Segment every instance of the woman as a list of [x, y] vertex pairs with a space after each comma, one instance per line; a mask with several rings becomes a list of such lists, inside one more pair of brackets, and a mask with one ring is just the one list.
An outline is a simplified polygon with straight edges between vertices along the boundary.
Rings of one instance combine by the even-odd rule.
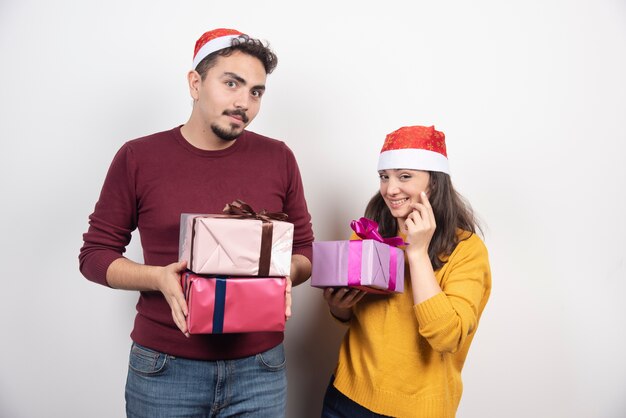
[[382, 237], [401, 236], [407, 244], [405, 248], [405, 293], [381, 296], [347, 288], [326, 288], [323, 293], [332, 315], [350, 326], [340, 348], [338, 363], [324, 400], [322, 417], [378, 417], [383, 416], [408, 417], [446, 418], [455, 416], [462, 393], [461, 371], [482, 312], [490, 295], [491, 279], [487, 250], [476, 232], [478, 226], [470, 207], [454, 189], [450, 179], [444, 134], [431, 127], [414, 126], [401, 128], [386, 137], [379, 159], [380, 192], [373, 197], [366, 208], [365, 216], [378, 222]]

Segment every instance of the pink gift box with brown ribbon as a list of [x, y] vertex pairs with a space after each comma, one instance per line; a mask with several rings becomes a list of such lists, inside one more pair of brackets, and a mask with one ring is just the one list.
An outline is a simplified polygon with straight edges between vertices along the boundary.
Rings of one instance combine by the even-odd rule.
[[288, 276], [290, 272], [293, 240], [293, 224], [283, 221], [287, 215], [263, 212], [257, 213], [240, 200], [226, 206], [224, 214], [181, 214], [180, 233], [179, 260], [186, 260], [188, 269], [199, 274], [277, 277]]

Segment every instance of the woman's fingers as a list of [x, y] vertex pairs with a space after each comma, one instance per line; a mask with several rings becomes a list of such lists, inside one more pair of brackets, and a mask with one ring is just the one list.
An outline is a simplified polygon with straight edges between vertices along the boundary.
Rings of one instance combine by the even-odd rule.
[[423, 205], [425, 209], [425, 213], [426, 213], [433, 226], [435, 226], [435, 218], [434, 214], [433, 209], [428, 198], [428, 197], [425, 192], [421, 192], [421, 197], [422, 205]]
[[324, 291], [324, 297], [328, 303], [334, 306], [343, 308], [352, 306], [362, 298], [365, 293], [357, 289], [345, 287], [338, 288], [326, 288]]
[[407, 217], [405, 221], [411, 221], [407, 225], [407, 231], [413, 226], [417, 227], [421, 226], [423, 227], [418, 229], [430, 229], [436, 227], [435, 221], [434, 212], [426, 194], [421, 191], [421, 202], [415, 202], [411, 204], [413, 210]]

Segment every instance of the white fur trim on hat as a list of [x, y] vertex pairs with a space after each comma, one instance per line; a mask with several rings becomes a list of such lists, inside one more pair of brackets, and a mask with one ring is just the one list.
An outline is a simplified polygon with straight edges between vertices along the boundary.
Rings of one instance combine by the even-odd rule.
[[428, 171], [435, 171], [450, 174], [448, 159], [443, 155], [437, 152], [421, 149], [408, 148], [385, 151], [379, 154], [378, 170], [395, 169], [410, 169]]
[[193, 60], [193, 69], [195, 69], [202, 60], [213, 52], [230, 47], [232, 44], [232, 39], [237, 38], [241, 35], [226, 35], [212, 40], [203, 45], [198, 51]]

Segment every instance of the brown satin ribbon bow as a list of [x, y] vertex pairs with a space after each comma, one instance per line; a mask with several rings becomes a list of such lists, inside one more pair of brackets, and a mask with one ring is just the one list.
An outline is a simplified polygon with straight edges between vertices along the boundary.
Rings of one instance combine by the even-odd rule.
[[267, 212], [265, 209], [258, 213], [255, 212], [250, 205], [239, 199], [237, 199], [231, 203], [226, 205], [223, 211], [226, 214], [233, 215], [237, 215], [241, 216], [245, 218], [253, 218], [258, 219], [269, 222], [271, 220], [284, 221], [288, 218], [287, 214], [280, 212]]

